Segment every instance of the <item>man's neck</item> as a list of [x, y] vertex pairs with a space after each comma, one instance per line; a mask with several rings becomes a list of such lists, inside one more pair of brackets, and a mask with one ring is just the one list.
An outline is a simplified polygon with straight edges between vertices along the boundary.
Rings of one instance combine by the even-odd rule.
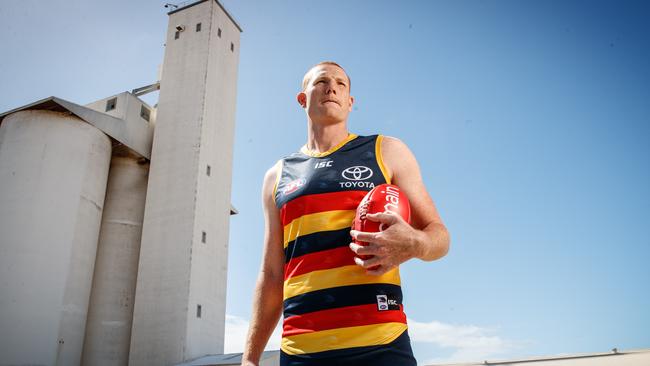
[[347, 128], [347, 124], [343, 122], [325, 126], [316, 124], [310, 121], [308, 124], [308, 133], [306, 147], [309, 150], [316, 153], [326, 152], [339, 144], [347, 138], [349, 134]]

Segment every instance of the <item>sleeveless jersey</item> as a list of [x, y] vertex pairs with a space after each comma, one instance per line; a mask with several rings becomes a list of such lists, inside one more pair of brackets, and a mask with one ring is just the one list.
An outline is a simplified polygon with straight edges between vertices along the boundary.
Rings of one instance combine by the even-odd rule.
[[349, 247], [351, 226], [358, 205], [367, 192], [379, 184], [390, 183], [381, 158], [381, 136], [357, 136], [352, 134], [341, 143], [325, 153], [315, 154], [309, 152], [306, 147], [278, 162], [278, 174], [273, 196], [279, 210], [284, 231], [283, 242], [285, 255], [283, 303], [282, 365], [315, 365], [335, 359], [339, 365], [344, 360], [353, 360], [351, 364], [362, 365], [372, 360], [372, 365], [378, 366], [386, 364], [415, 365], [407, 333], [406, 317], [403, 311], [399, 271], [398, 267], [381, 276], [372, 276], [354, 262], [354, 254]]

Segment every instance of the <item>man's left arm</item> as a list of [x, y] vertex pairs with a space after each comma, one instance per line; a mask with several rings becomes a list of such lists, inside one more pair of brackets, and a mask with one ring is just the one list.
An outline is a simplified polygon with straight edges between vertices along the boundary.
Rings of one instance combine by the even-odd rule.
[[410, 226], [400, 215], [389, 213], [368, 214], [367, 218], [373, 221], [381, 222], [389, 226], [384, 231], [375, 233], [351, 231], [352, 238], [369, 243], [366, 247], [354, 243], [350, 243], [350, 248], [358, 255], [367, 255], [374, 256], [366, 260], [355, 256], [355, 262], [366, 269], [369, 274], [381, 275], [412, 258], [417, 258], [427, 261], [436, 260], [446, 255], [449, 249], [449, 235], [422, 180], [418, 163], [411, 151], [402, 141], [391, 137], [385, 137], [382, 142], [382, 156], [387, 173], [391, 178], [391, 183], [398, 186], [408, 197], [411, 209], [411, 222]]

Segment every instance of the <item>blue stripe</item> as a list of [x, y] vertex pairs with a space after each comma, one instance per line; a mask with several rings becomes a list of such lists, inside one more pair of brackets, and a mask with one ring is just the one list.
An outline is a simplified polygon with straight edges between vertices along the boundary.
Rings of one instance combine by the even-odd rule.
[[280, 366], [330, 366], [334, 365], [339, 366], [417, 366], [412, 350], [407, 330], [394, 341], [386, 345], [349, 348], [301, 355], [291, 355], [281, 352], [280, 361]]
[[330, 231], [323, 231], [297, 237], [295, 240], [289, 242], [285, 250], [285, 263], [288, 263], [292, 258], [296, 258], [306, 254], [348, 246], [352, 239], [350, 235], [350, 227], [338, 230]]
[[371, 304], [377, 304], [377, 295], [387, 295], [389, 299], [394, 300], [399, 304], [402, 304], [402, 292], [400, 286], [389, 284], [365, 284], [363, 285], [357, 285], [337, 287], [314, 291], [289, 298], [284, 301], [284, 317], [304, 314], [316, 311], [352, 306]]

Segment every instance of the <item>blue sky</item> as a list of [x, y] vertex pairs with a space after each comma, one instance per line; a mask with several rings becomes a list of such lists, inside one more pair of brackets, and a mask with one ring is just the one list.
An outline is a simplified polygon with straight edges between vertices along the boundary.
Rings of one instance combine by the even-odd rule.
[[[430, 263], [412, 261], [402, 266], [402, 279], [415, 353], [420, 362], [478, 361], [526, 356], [592, 352], [650, 347], [650, 233], [650, 49], [648, 45], [650, 6], [641, 1], [331, 1], [222, 1], [242, 27], [232, 201], [241, 213], [231, 220], [227, 309], [229, 335], [227, 350], [240, 351], [251, 308], [252, 293], [261, 254], [263, 220], [259, 200], [261, 179], [267, 167], [305, 142], [305, 117], [294, 98], [306, 69], [324, 59], [340, 62], [350, 74], [356, 103], [349, 122], [351, 132], [362, 134], [380, 133], [397, 137], [409, 145], [421, 164], [424, 181], [452, 235], [451, 252], [444, 259]], [[0, 9], [2, 60], [0, 64], [0, 111], [5, 111], [53, 94], [81, 104], [151, 83], [162, 60], [167, 17], [161, 1], [4, 0]]]

